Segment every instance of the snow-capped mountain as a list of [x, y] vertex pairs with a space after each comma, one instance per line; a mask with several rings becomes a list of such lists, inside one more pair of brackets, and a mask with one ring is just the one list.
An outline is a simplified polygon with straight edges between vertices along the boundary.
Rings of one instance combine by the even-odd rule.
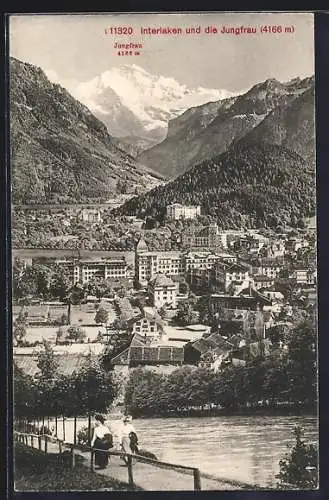
[[188, 109], [212, 101], [217, 101], [232, 96], [231, 92], [219, 89], [209, 89], [201, 87], [190, 88], [172, 78], [153, 74], [134, 64], [108, 70], [89, 81], [78, 84], [75, 88], [70, 90], [76, 98], [84, 104], [101, 120], [105, 123], [110, 134], [119, 137], [137, 137], [148, 138], [151, 144], [158, 143], [166, 137], [168, 125], [168, 121], [178, 116]]

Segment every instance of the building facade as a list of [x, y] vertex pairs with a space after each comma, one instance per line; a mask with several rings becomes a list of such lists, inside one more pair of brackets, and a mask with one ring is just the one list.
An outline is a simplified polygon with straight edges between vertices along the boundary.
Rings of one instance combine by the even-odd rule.
[[216, 247], [220, 246], [226, 249], [228, 245], [227, 240], [227, 233], [224, 231], [219, 231], [218, 225], [215, 223], [213, 223], [208, 226], [196, 228], [194, 227], [190, 227], [185, 230], [182, 235], [182, 245], [187, 246], [198, 248], [207, 247]]
[[245, 265], [234, 263], [236, 264], [230, 264], [222, 262], [217, 262], [214, 268], [214, 280], [215, 286], [219, 288], [219, 290], [226, 292], [229, 291], [233, 284], [241, 284], [249, 281], [249, 267]]
[[124, 257], [120, 258], [87, 260], [67, 261], [66, 260], [60, 261], [56, 261], [56, 264], [65, 269], [72, 284], [80, 283], [85, 284], [91, 282], [94, 278], [105, 279], [114, 279], [112, 280], [125, 279], [128, 277], [128, 265]]
[[159, 274], [150, 280], [148, 287], [149, 293], [152, 304], [155, 308], [169, 307], [176, 308], [177, 304], [177, 298], [179, 290], [179, 284], [176, 282], [174, 282], [168, 277], [163, 274]]
[[166, 209], [167, 217], [170, 219], [178, 220], [181, 219], [191, 219], [195, 218], [200, 215], [201, 215], [201, 208], [198, 204], [198, 206], [190, 206], [184, 205], [177, 203], [173, 203], [175, 204], [167, 205]]
[[102, 219], [100, 210], [91, 208], [83, 208], [77, 217], [84, 222], [93, 223], [98, 223], [102, 222]]

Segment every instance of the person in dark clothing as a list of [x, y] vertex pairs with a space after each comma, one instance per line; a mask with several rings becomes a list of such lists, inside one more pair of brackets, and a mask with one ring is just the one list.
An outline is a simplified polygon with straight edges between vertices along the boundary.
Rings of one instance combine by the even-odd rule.
[[130, 444], [130, 448], [132, 453], [138, 454], [139, 449], [138, 448], [138, 440], [137, 436], [135, 432], [130, 432], [129, 434]]
[[97, 466], [101, 469], [103, 469], [108, 465], [109, 461], [109, 457], [107, 453], [99, 450], [103, 450], [105, 451], [113, 447], [113, 440], [112, 435], [108, 427], [104, 424], [106, 419], [101, 415], [96, 415], [95, 418], [96, 421], [94, 431], [93, 437], [91, 443], [91, 447], [98, 449], [95, 452], [95, 466]]

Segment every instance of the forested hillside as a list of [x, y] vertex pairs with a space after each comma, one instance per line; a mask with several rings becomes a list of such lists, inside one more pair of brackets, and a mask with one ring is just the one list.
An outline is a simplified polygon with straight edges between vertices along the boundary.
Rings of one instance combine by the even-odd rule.
[[267, 226], [272, 227], [282, 224], [298, 225], [303, 217], [311, 216], [315, 211], [315, 178], [314, 171], [302, 157], [281, 146], [240, 141], [223, 154], [201, 163], [166, 185], [154, 189], [142, 196], [132, 198], [119, 209], [119, 213], [142, 216], [165, 217], [166, 205], [174, 202], [202, 205], [202, 214], [208, 214], [215, 217], [222, 228]]

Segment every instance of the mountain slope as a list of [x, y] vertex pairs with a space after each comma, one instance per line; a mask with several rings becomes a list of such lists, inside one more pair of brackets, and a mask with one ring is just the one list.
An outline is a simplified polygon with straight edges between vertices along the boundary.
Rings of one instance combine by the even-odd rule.
[[146, 174], [144, 169], [139, 169], [133, 158], [122, 151], [114, 144], [105, 127], [86, 107], [77, 101], [64, 88], [50, 82], [42, 70], [32, 65], [10, 58], [10, 77], [11, 81], [10, 94], [11, 136], [12, 190], [13, 203], [37, 203], [71, 201], [83, 201], [93, 198], [105, 198], [115, 193], [118, 180], [127, 180], [132, 190], [136, 186], [145, 191], [149, 185], [156, 184], [155, 178]]
[[133, 64], [111, 69], [86, 82], [81, 83], [72, 91], [74, 96], [86, 105], [107, 127], [110, 134], [117, 137], [135, 137], [144, 139], [153, 144], [159, 143], [166, 137], [168, 121], [179, 115], [187, 109], [211, 101], [215, 101], [233, 95], [225, 90], [199, 88], [189, 88], [185, 85], [179, 83], [175, 79], [149, 73], [137, 65]]
[[264, 142], [270, 144], [281, 145], [291, 150], [296, 152], [312, 165], [315, 163], [315, 106], [314, 83], [310, 88], [295, 98], [287, 104], [276, 107], [259, 125], [246, 135], [246, 139], [255, 142]]
[[228, 228], [245, 226], [252, 227], [270, 226], [275, 227], [279, 224], [289, 224], [296, 225], [302, 217], [313, 215], [315, 211], [315, 177], [314, 172], [303, 158], [281, 146], [248, 142], [242, 139], [221, 155], [205, 161], [165, 185], [154, 189], [144, 195], [130, 199], [119, 209], [119, 213], [126, 214], [135, 213], [139, 216], [157, 216], [164, 217], [167, 204], [175, 202], [201, 205], [203, 214], [215, 217], [222, 228]]
[[[152, 166], [169, 178], [180, 174], [204, 160], [226, 151], [233, 143], [238, 141], [260, 125], [272, 111], [279, 107], [282, 111], [301, 95], [314, 87], [314, 81], [311, 77], [301, 80], [297, 78], [287, 83], [281, 83], [274, 79], [270, 79], [256, 85], [247, 92], [236, 97], [232, 97], [216, 103], [209, 103], [187, 111], [183, 114], [169, 123], [167, 138], [161, 143], [141, 153], [138, 158], [141, 163]], [[312, 110], [305, 107], [306, 119], [312, 124]]]

